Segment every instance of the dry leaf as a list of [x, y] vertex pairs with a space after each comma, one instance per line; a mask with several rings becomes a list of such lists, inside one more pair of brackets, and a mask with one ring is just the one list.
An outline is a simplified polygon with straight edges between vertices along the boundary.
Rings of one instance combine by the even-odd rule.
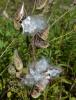
[[49, 80], [45, 79], [46, 80], [42, 79], [44, 80], [39, 81], [35, 86], [33, 89], [32, 93], [31, 91], [31, 96], [34, 98], [38, 98], [45, 89], [49, 82]]
[[17, 71], [22, 71], [23, 67], [23, 64], [21, 58], [20, 58], [17, 50], [15, 50], [14, 53], [13, 60], [15, 67]]
[[45, 31], [41, 33], [38, 34], [38, 36], [44, 40], [47, 40], [48, 36], [48, 29], [49, 28], [45, 29]]
[[9, 64], [8, 69], [8, 73], [11, 75], [16, 75], [16, 71], [15, 67], [11, 64]]
[[35, 47], [43, 48], [47, 48], [49, 45], [49, 43], [41, 38], [37, 35], [35, 35], [34, 38], [33, 42], [34, 40], [33, 44], [34, 43], [33, 45], [37, 46]]
[[8, 19], [9, 19], [9, 16], [5, 10], [3, 12], [3, 16]]
[[76, 6], [76, 0], [73, 0], [73, 4], [75, 4]]
[[36, 0], [36, 9], [38, 9], [39, 10], [44, 8], [48, 1], [49, 0]]
[[22, 20], [25, 16], [25, 13], [24, 2], [23, 3], [19, 9], [17, 11], [15, 15], [14, 22], [14, 26], [18, 31], [20, 29], [21, 25], [22, 24], [20, 24]]
[[16, 30], [20, 30], [21, 26], [22, 25], [18, 22], [14, 20], [14, 26]]
[[22, 20], [25, 15], [25, 11], [24, 8], [25, 10], [24, 5], [24, 1], [23, 3], [19, 9], [17, 11], [15, 15], [15, 20], [19, 22]]
[[20, 72], [16, 72], [16, 78], [20, 78], [22, 73], [22, 71]]
[[52, 3], [54, 1], [52, 0], [36, 0], [36, 9], [39, 10], [40, 10], [46, 7], [47, 5]]
[[34, 67], [34, 62], [30, 64], [28, 73], [23, 77], [22, 76], [21, 81], [23, 84], [31, 87], [34, 86], [33, 91], [32, 89], [31, 96], [34, 98], [38, 98], [45, 89], [48, 84], [50, 81], [50, 80], [54, 80], [53, 79], [58, 77], [63, 71], [62, 68], [60, 68], [56, 66], [56, 67], [49, 64], [47, 60], [44, 58], [42, 58], [42, 59], [36, 62]]

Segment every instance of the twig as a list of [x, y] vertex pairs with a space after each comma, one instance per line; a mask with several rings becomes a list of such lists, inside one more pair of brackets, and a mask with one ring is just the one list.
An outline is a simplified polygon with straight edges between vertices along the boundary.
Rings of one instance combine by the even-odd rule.
[[0, 73], [0, 75], [1, 77], [6, 70], [7, 70], [8, 66]]
[[0, 56], [0, 59], [5, 53], [15, 40], [15, 38], [6, 48], [2, 53]]
[[32, 45], [31, 43], [32, 47], [32, 51], [33, 61], [35, 62], [36, 61], [36, 57], [35, 56], [36, 50], [35, 46], [34, 37], [32, 39]]
[[6, 11], [7, 8], [10, 1], [11, 0], [8, 0], [5, 7], [4, 11]]
[[[15, 40], [15, 38], [7, 47], [0, 56], [0, 59], [5, 53]], [[4, 69], [0, 74], [1, 77], [3, 73], [7, 70], [8, 66], [5, 68]]]
[[[8, 88], [8, 84], [2, 91], [0, 95], [0, 100], [3, 100], [7, 94], [7, 93], [9, 89]], [[5, 98], [5, 100], [6, 100], [6, 99]]]
[[[74, 7], [71, 8], [63, 14], [56, 20], [53, 22], [51, 26], [49, 26], [49, 29], [52, 27], [61, 19], [68, 13], [74, 9], [76, 8]], [[50, 14], [50, 17], [49, 17], [47, 22], [49, 23], [51, 16]]]
[[66, 34], [60, 36], [49, 41], [51, 42], [55, 41], [68, 35], [72, 33], [73, 31], [74, 30], [71, 31]]
[[32, 15], [34, 13], [36, 5], [36, 0], [35, 0], [33, 9], [32, 10]]

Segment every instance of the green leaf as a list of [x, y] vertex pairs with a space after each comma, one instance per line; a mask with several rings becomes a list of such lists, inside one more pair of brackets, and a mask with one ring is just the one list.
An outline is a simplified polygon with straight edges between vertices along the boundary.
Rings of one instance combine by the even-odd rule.
[[12, 94], [11, 94], [10, 90], [7, 94], [7, 97], [10, 98]]
[[70, 97], [70, 100], [76, 100], [76, 97]]
[[5, 48], [5, 45], [3, 41], [1, 39], [0, 41], [0, 48], [1, 50], [4, 46]]
[[62, 77], [61, 80], [62, 82], [67, 84], [71, 84], [70, 80], [67, 79]]

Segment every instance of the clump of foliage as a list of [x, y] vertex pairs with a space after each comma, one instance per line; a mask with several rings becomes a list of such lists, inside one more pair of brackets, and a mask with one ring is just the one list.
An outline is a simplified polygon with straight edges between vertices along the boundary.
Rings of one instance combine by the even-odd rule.
[[[75, 100], [76, 98], [76, 7], [71, 5], [73, 1], [71, 0], [56, 0], [56, 2], [53, 6], [49, 7], [49, 11], [47, 13], [47, 19], [49, 19], [49, 38], [48, 38], [50, 46], [46, 49], [37, 49], [36, 52], [36, 59], [38, 59], [44, 56], [49, 59], [49, 62], [60, 66], [64, 68], [64, 75], [59, 78], [58, 80], [51, 82], [47, 88], [44, 92], [37, 100], [67, 100], [67, 99], [71, 100]], [[25, 69], [27, 70], [27, 64], [32, 61], [32, 57], [28, 51], [31, 51], [27, 49], [26, 36], [24, 37], [21, 33], [21, 32], [15, 30], [13, 25], [13, 21], [12, 21], [9, 19], [6, 20], [2, 15], [0, 18], [0, 98], [3, 100], [7, 99], [10, 100], [28, 100], [32, 99], [29, 95], [30, 89], [27, 87], [22, 86], [17, 79], [11, 77], [7, 71], [8, 68], [7, 68], [11, 60], [12, 55], [15, 48], [18, 49], [20, 55], [23, 61]], [[16, 8], [17, 6], [18, 0], [15, 2]], [[39, 13], [36, 9], [34, 13]], [[64, 6], [68, 8], [69, 9], [64, 9]], [[1, 3], [1, 5], [3, 5], [2, 1], [0, 1]], [[15, 8], [12, 13], [14, 13]], [[10, 8], [13, 9], [13, 8], [14, 7]], [[27, 8], [28, 10], [28, 5]], [[3, 2], [5, 2], [4, 0]], [[10, 82], [10, 86], [9, 84]], [[31, 13], [31, 10], [30, 11]], [[9, 12], [10, 14], [10, 11]]]

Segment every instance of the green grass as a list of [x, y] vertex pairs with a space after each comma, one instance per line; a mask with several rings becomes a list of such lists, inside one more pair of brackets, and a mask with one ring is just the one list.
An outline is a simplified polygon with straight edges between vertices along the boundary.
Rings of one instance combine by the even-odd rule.
[[[61, 76], [57, 79], [49, 84], [46, 89], [38, 99], [35, 100], [39, 100], [76, 100], [76, 8], [74, 5], [72, 10], [70, 6], [72, 2], [72, 0], [56, 0], [56, 4], [49, 8], [49, 9], [48, 13], [45, 13], [46, 16], [49, 21], [49, 35], [48, 40], [50, 44], [50, 46], [46, 49], [36, 49], [36, 59], [38, 59], [44, 56], [45, 57], [49, 60], [49, 63], [51, 63], [55, 65], [60, 66], [64, 69], [64, 72], [62, 76]], [[6, 95], [4, 95], [7, 99], [8, 100], [13, 100], [14, 97], [14, 100], [30, 100], [29, 94], [30, 90], [30, 88], [22, 86], [17, 79], [10, 77], [7, 71], [7, 67], [11, 61], [11, 58], [15, 49], [18, 49], [20, 56], [22, 59], [25, 69], [27, 69], [27, 64], [32, 61], [33, 57], [31, 57], [28, 51], [26, 40], [26, 36], [24, 37], [21, 33], [21, 32], [15, 30], [13, 24], [14, 23], [10, 20], [8, 19], [7, 21], [4, 17], [0, 17], [0, 91], [1, 97], [4, 93], [3, 90], [7, 85], [7, 83], [11, 81], [13, 85], [15, 86], [10, 89], [9, 90]], [[66, 10], [62, 8], [61, 10], [60, 5], [65, 5], [69, 7], [69, 11]], [[34, 14], [35, 13], [40, 13], [35, 10]], [[2, 6], [3, 4], [1, 1], [0, 5]], [[2, 100], [6, 100], [4, 97]], [[16, 4], [15, 4], [16, 7], [18, 5]], [[31, 100], [34, 100], [34, 99], [31, 98]], [[17, 0], [17, 4], [18, 3], [18, 0]], [[29, 8], [28, 12], [30, 10]], [[11, 12], [14, 13], [14, 12], [15, 11]], [[28, 10], [28, 5], [27, 8]], [[10, 11], [9, 12], [10, 14]], [[41, 11], [40, 12], [41, 14]]]

